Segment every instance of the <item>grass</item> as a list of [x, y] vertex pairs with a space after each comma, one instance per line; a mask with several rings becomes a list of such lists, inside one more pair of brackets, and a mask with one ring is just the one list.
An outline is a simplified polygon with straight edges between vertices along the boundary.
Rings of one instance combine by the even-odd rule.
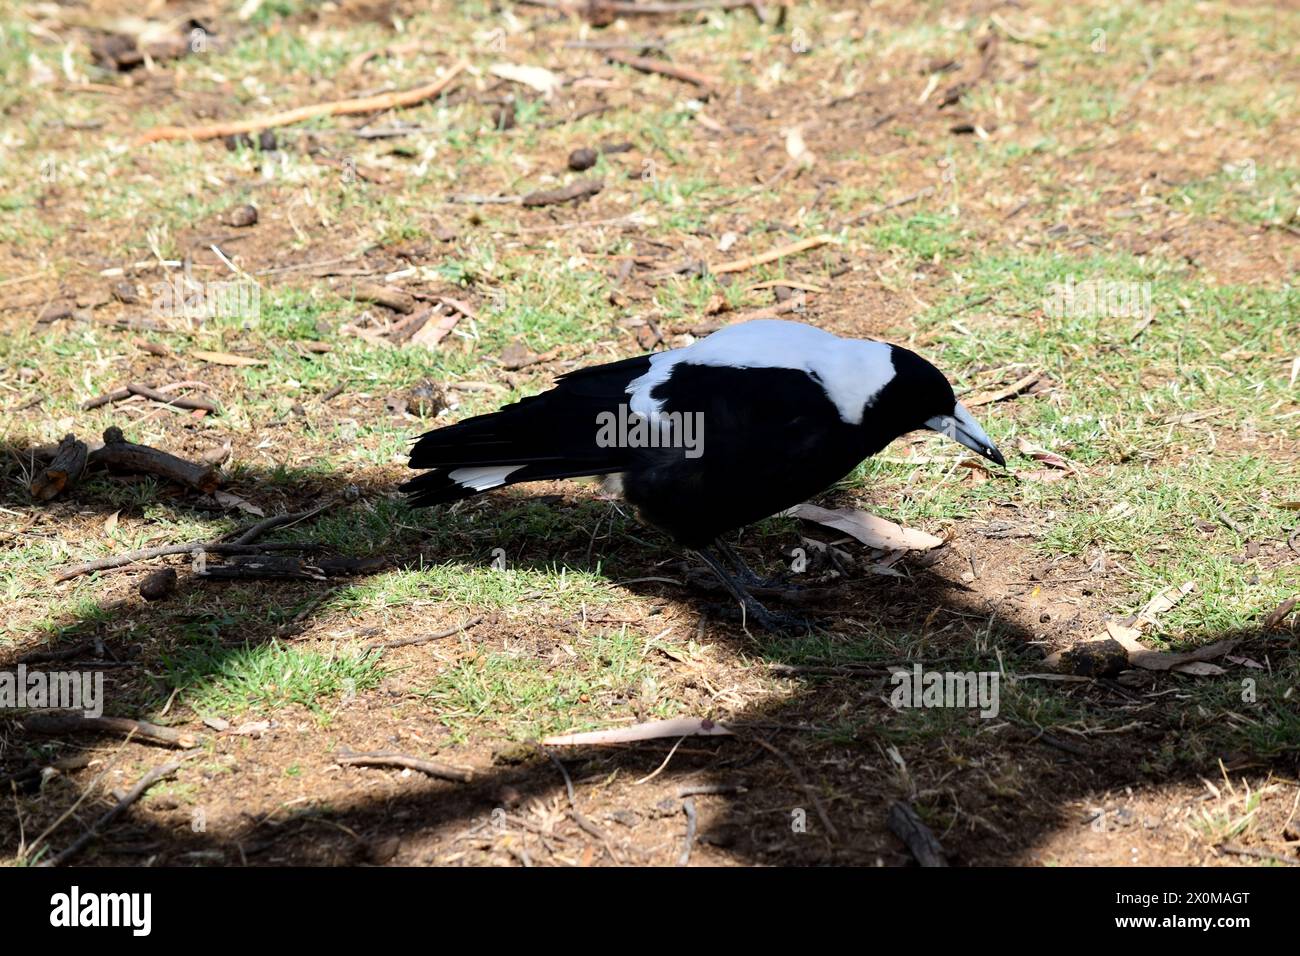
[[375, 657], [347, 652], [324, 654], [286, 647], [277, 643], [229, 649], [211, 644], [192, 646], [165, 662], [168, 682], [197, 713], [207, 716], [241, 714], [254, 710], [267, 713], [295, 703], [312, 711], [319, 719], [326, 720], [325, 704], [346, 696], [351, 697], [377, 686], [385, 672]]

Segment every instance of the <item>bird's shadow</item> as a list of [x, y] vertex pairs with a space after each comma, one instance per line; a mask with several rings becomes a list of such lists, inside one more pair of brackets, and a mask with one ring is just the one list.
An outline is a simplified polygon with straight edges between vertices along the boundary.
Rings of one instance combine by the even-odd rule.
[[[901, 577], [851, 573], [825, 585], [814, 602], [794, 605], [820, 624], [809, 634], [744, 632], [700, 568], [610, 503], [579, 492], [532, 495], [521, 489], [482, 497], [448, 509], [412, 512], [384, 484], [361, 488], [327, 475], [301, 480], [244, 470], [238, 488], [286, 510], [323, 502], [339, 503], [310, 521], [270, 536], [283, 540], [321, 539], [336, 551], [382, 558], [393, 571], [448, 565], [481, 574], [501, 560], [521, 578], [543, 580], [557, 567], [618, 582], [651, 606], [635, 624], [650, 634], [665, 618], [687, 623], [699, 645], [718, 645], [783, 679], [778, 693], [711, 692], [700, 697], [711, 712], [721, 707], [734, 737], [693, 738], [659, 771], [659, 782], [699, 789], [699, 837], [741, 863], [909, 863], [910, 855], [883, 823], [896, 799], [918, 805], [956, 863], [1024, 862], [1058, 830], [1123, 835], [1124, 818], [1086, 817], [1078, 806], [1125, 787], [1157, 791], [1216, 774], [1220, 758], [1250, 770], [1295, 770], [1295, 723], [1275, 720], [1286, 687], [1280, 662], [1295, 667], [1286, 636], [1263, 631], [1207, 637], [1240, 639], [1238, 654], [1270, 658], [1277, 680], [1260, 677], [1256, 702], [1244, 705], [1236, 676], [1216, 680], [1211, 695], [1166, 692], [1202, 678], [1140, 673], [1137, 681], [1004, 682], [999, 715], [982, 720], [972, 708], [895, 709], [890, 667], [1013, 675], [1044, 671], [1033, 628], [997, 610], [944, 562], [901, 563]], [[537, 751], [481, 764], [472, 783], [414, 782], [378, 797], [355, 788], [278, 819], [235, 815], [204, 829], [151, 812], [131, 812], [102, 840], [97, 860], [129, 864], [147, 852], [166, 864], [205, 861], [320, 864], [382, 861], [396, 837], [396, 863], [446, 861], [448, 832], [501, 863], [520, 858], [510, 832], [531, 839], [523, 809], [532, 801], [567, 801], [565, 781], [555, 763]], [[0, 669], [93, 667], [105, 672], [107, 712], [144, 719], [174, 716], [175, 673], [192, 682], [220, 672], [228, 655], [305, 631], [334, 582], [217, 582], [182, 570], [177, 590], [163, 602], [145, 603], [119, 580], [104, 582], [117, 595], [86, 610], [59, 613], [43, 635], [16, 635], [0, 651]], [[599, 801], [586, 782], [638, 780], [657, 770], [675, 741], [558, 752], [596, 831], [596, 860], [639, 863], [677, 859], [686, 825], [679, 802], [650, 804], [632, 784], [602, 785]], [[158, 509], [194, 517], [199, 500], [158, 486], [125, 488], [109, 477], [92, 480], [53, 504], [34, 505], [25, 491], [29, 449], [0, 449], [0, 500], [18, 527], [50, 510], [55, 517]], [[555, 645], [584, 639], [602, 619], [568, 606], [538, 624], [502, 614], [463, 639], [490, 647], [510, 640], [521, 626]], [[14, 717], [0, 720], [0, 775], [42, 765], [86, 747], [86, 737], [31, 737]], [[800, 537], [792, 525], [776, 522], [745, 532], [740, 550], [770, 573]], [[1058, 728], [1120, 719], [1130, 711], [1142, 714], [1135, 730], [1097, 737]], [[42, 791], [40, 816], [58, 817], [79, 794], [56, 780]], [[1216, 701], [1224, 712], [1251, 709], [1248, 725], [1206, 718], [1206, 704]], [[358, 693], [357, 706], [383, 699], [377, 690]], [[426, 667], [418, 646], [401, 651]], [[708, 688], [708, 673], [691, 678]]]

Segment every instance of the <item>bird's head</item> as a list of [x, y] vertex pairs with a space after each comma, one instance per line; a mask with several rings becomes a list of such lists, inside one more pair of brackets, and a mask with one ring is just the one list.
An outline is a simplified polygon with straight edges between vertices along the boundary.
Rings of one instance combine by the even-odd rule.
[[936, 367], [910, 350], [897, 346], [891, 346], [894, 376], [880, 395], [881, 402], [888, 402], [903, 428], [900, 434], [923, 428], [935, 431], [959, 443], [998, 465], [1005, 467], [1005, 459], [989, 437], [955, 396], [950, 383]]

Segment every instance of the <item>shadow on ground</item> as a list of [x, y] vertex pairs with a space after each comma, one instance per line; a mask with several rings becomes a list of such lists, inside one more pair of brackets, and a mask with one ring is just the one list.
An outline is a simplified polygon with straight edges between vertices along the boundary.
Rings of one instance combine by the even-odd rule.
[[[393, 702], [383, 689], [366, 691], [310, 739], [305, 758], [310, 799], [285, 801], [272, 782], [213, 767], [213, 755], [233, 752], [237, 764], [255, 764], [263, 741], [212, 734], [182, 774], [202, 790], [227, 791], [227, 810], [196, 832], [192, 809], [173, 799], [138, 805], [114, 823], [80, 862], [298, 864], [497, 862], [670, 863], [681, 856], [687, 825], [677, 787], [700, 789], [694, 859], [701, 862], [907, 864], [912, 857], [885, 824], [891, 804], [904, 799], [917, 806], [956, 864], [1030, 862], [1048, 836], [1063, 830], [1145, 825], [1105, 815], [1107, 795], [1190, 785], [1228, 771], [1294, 774], [1300, 746], [1284, 695], [1295, 666], [1293, 633], [1261, 631], [1205, 638], [1237, 638], [1239, 656], [1270, 661], [1270, 673], [1255, 671], [1256, 702], [1243, 704], [1240, 670], [1216, 679], [1138, 672], [1128, 679], [1069, 682], [1027, 678], [1003, 685], [998, 717], [982, 721], [971, 709], [895, 710], [889, 666], [1029, 675], [1045, 671], [1033, 629], [999, 608], [999, 598], [963, 583], [958, 559], [902, 564], [902, 578], [864, 575], [844, 580], [804, 610], [820, 623], [817, 633], [800, 637], [748, 636], [671, 550], [608, 503], [578, 496], [491, 495], [448, 512], [409, 513], [384, 486], [350, 491], [323, 479], [281, 488], [288, 506], [341, 502], [310, 524], [267, 537], [307, 539], [324, 532], [332, 550], [381, 558], [390, 570], [444, 563], [483, 567], [498, 547], [522, 568], [598, 569], [651, 605], [634, 626], [653, 634], [666, 615], [694, 626], [697, 639], [781, 675], [783, 692], [731, 707], [722, 687], [700, 697], [714, 715], [721, 705], [735, 736], [555, 752], [575, 786], [575, 816], [558, 763], [539, 749], [473, 740], [438, 757], [476, 770], [468, 785], [352, 768], [365, 784], [341, 788], [331, 754], [353, 739], [381, 731]], [[198, 639], [209, 643], [199, 666], [218, 670], [225, 655], [273, 640], [292, 642], [311, 622], [312, 609], [334, 582], [214, 582], [182, 570], [177, 593], [150, 605], [132, 594], [56, 624], [54, 643], [27, 634], [0, 650], [0, 671], [26, 661], [47, 669], [98, 668], [106, 673], [107, 712], [167, 722], [186, 710], [173, 707], [175, 665]], [[118, 744], [101, 739], [28, 736], [13, 718], [0, 723], [0, 775], [43, 765], [86, 749], [106, 760]], [[14, 785], [27, 841], [71, 806], [94, 774]], [[526, 626], [548, 648], [582, 640], [594, 624], [570, 607]], [[24, 448], [0, 451], [1, 502], [10, 512], [33, 513], [22, 483]], [[101, 516], [122, 507], [101, 478], [51, 507]], [[798, 540], [785, 528], [765, 528], [744, 535], [741, 550], [757, 564]], [[492, 614], [465, 639], [487, 648], [515, 639], [521, 622]], [[49, 842], [58, 850], [103, 811], [91, 800]], [[128, 754], [142, 768], [166, 762], [167, 752], [130, 743]], [[159, 495], [151, 505], [190, 511], [194, 497]], [[421, 646], [400, 652], [416, 673], [431, 663]], [[12, 818], [0, 825], [0, 841], [12, 851], [20, 842]], [[560, 823], [539, 828], [535, 808], [546, 807]], [[1162, 821], [1172, 841], [1186, 843], [1176, 821]], [[1090, 801], [1103, 813], [1092, 821], [1079, 807]], [[204, 730], [192, 714], [185, 729]]]

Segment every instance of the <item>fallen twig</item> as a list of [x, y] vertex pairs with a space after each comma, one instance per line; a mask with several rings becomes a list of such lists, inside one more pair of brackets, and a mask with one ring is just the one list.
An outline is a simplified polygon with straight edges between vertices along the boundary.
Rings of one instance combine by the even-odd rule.
[[407, 755], [387, 752], [357, 753], [345, 750], [336, 760], [340, 765], [347, 766], [393, 767], [413, 770], [436, 778], [465, 783], [472, 782], [473, 772]]
[[373, 113], [414, 105], [436, 96], [445, 90], [457, 76], [469, 66], [467, 61], [462, 60], [451, 67], [443, 77], [433, 82], [407, 91], [387, 93], [374, 96], [314, 104], [254, 119], [192, 127], [164, 126], [147, 130], [134, 141], [137, 146], [159, 141], [184, 139], [193, 140], [205, 140], [260, 131], [264, 129], [299, 123], [319, 116]]
[[795, 255], [821, 246], [833, 242], [835, 237], [828, 233], [804, 239], [757, 255], [734, 260], [710, 267], [709, 271], [714, 274], [739, 272], [789, 256]]
[[113, 402], [124, 400], [129, 397], [131, 393], [127, 388], [123, 387], [102, 394], [87, 400], [81, 404], [82, 410], [91, 410]]
[[90, 717], [73, 713], [39, 713], [27, 717], [22, 726], [26, 732], [47, 735], [73, 734], [82, 733], [123, 735], [133, 740], [165, 746], [189, 748], [199, 743], [196, 737], [170, 728], [135, 719], [116, 717]]
[[851, 226], [860, 224], [884, 212], [910, 204], [934, 192], [934, 187], [927, 187], [899, 199], [884, 203], [844, 221], [842, 225]]
[[309, 561], [294, 557], [274, 557], [263, 555], [246, 555], [225, 563], [207, 565], [197, 573], [199, 577], [218, 580], [325, 580], [331, 577], [343, 577], [378, 571], [386, 565], [386, 559], [380, 557], [362, 558], [339, 557], [314, 559]]
[[288, 525], [299, 523], [309, 519], [332, 507], [332, 504], [325, 504], [310, 510], [273, 516], [264, 519], [228, 537], [230, 542], [236, 545], [251, 545], [271, 530]]
[[698, 821], [693, 798], [687, 796], [682, 803], [682, 808], [687, 818], [687, 827], [683, 849], [677, 861], [679, 866], [685, 866], [689, 864], [692, 849], [695, 841]]
[[553, 752], [545, 751], [547, 755], [561, 772], [566, 788], [572, 818], [578, 826], [590, 835], [602, 841], [607, 851], [616, 864], [620, 862], [607, 835], [579, 811], [576, 802], [576, 796], [571, 777], [561, 760]]
[[968, 409], [1005, 400], [1017, 396], [1037, 382], [1042, 375], [1041, 370], [1034, 370], [1012, 384], [1001, 389], [980, 394], [976, 396], [962, 399], [962, 404]]
[[311, 550], [318, 546], [312, 543], [276, 543], [243, 545], [227, 542], [192, 542], [183, 544], [158, 546], [130, 551], [64, 568], [55, 574], [54, 582], [61, 582], [89, 573], [117, 568], [158, 557], [199, 552], [223, 555], [252, 554], [272, 550]]
[[43, 867], [56, 867], [64, 864], [83, 849], [98, 836], [100, 832], [125, 810], [140, 799], [153, 785], [175, 773], [183, 765], [183, 759], [162, 765], [151, 770], [142, 777], [129, 792], [122, 797], [111, 809], [102, 816], [80, 837], [65, 849], [48, 860], [41, 862]]
[[556, 735], [545, 738], [540, 742], [545, 746], [579, 746], [628, 743], [656, 739], [691, 736], [733, 736], [733, 731], [719, 723], [708, 719], [694, 718], [677, 718], [645, 722], [621, 728], [583, 733]]
[[1300, 866], [1300, 859], [1286, 857], [1251, 848], [1240, 847], [1229, 844], [1220, 844], [1215, 848], [1221, 852], [1234, 855], [1280, 863], [1289, 866]]
[[938, 840], [909, 804], [899, 801], [893, 804], [888, 812], [887, 821], [890, 830], [903, 841], [922, 867], [944, 867], [948, 865], [941, 845]]
[[358, 300], [378, 303], [394, 311], [409, 314], [415, 311], [415, 299], [405, 291], [373, 283], [358, 284], [354, 291], [354, 297]]
[[131, 383], [126, 386], [126, 390], [131, 394], [138, 395], [159, 403], [185, 409], [200, 410], [215, 413], [220, 410], [216, 404], [206, 399], [194, 397], [172, 397], [150, 387], [139, 383]]
[[420, 635], [416, 637], [389, 642], [375, 642], [367, 645], [367, 650], [378, 649], [390, 649], [409, 646], [415, 646], [450, 637], [467, 631], [476, 626], [484, 620], [484, 615], [478, 615], [463, 624], [437, 632]]
[[765, 740], [759, 737], [747, 738], [779, 758], [791, 773], [809, 798], [829, 838], [834, 841], [839, 841], [838, 831], [831, 822], [821, 802], [814, 789], [808, 784], [799, 770], [788, 755]]
[[644, 73], [663, 75], [695, 86], [707, 91], [712, 91], [720, 85], [720, 80], [712, 76], [679, 66], [664, 60], [631, 55], [612, 50], [604, 51], [605, 58]]
[[114, 426], [104, 432], [104, 446], [88, 455], [88, 463], [114, 467], [133, 472], [155, 474], [188, 486], [209, 495], [218, 488], [220, 481], [217, 471], [212, 467], [187, 461], [169, 453], [154, 448], [125, 441], [122, 431]]

